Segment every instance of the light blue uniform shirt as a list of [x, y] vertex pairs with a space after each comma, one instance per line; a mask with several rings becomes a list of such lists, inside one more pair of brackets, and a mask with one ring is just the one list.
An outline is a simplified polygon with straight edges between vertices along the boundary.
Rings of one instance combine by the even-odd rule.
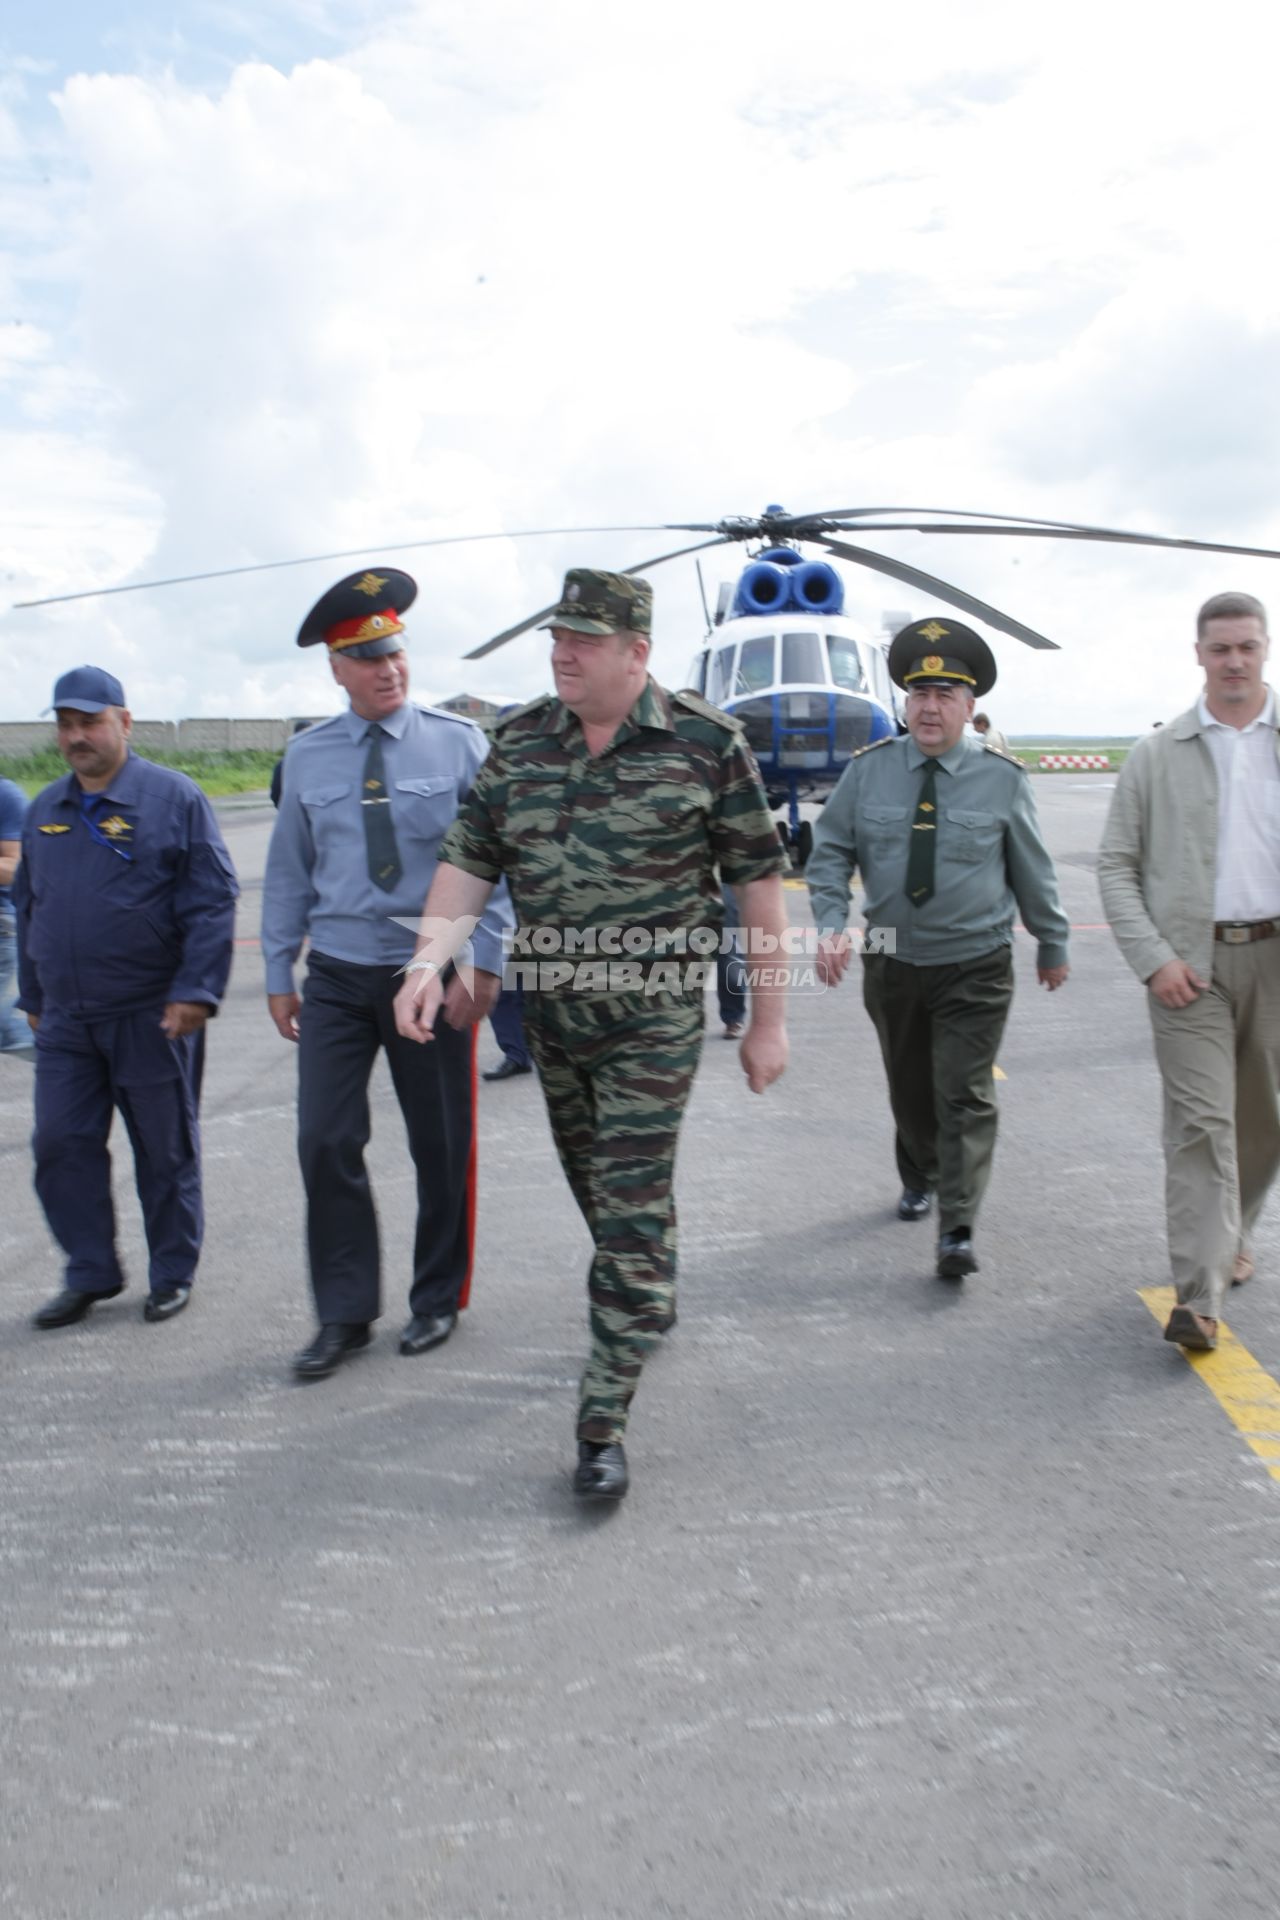
[[1028, 774], [1017, 760], [966, 736], [936, 760], [935, 892], [922, 906], [914, 905], [905, 891], [909, 848], [927, 757], [908, 735], [869, 746], [854, 755], [815, 824], [813, 851], [805, 869], [815, 922], [823, 934], [844, 930], [848, 916], [851, 878], [856, 867], [863, 879], [867, 929], [892, 930], [893, 944], [884, 948], [901, 961], [918, 966], [961, 964], [1012, 943], [1015, 906], [1038, 944], [1038, 966], [1048, 969], [1067, 964], [1069, 927], [1059, 899], [1055, 870], [1040, 833]]
[[[401, 966], [414, 955], [416, 927], [436, 869], [439, 847], [489, 750], [486, 735], [469, 720], [408, 702], [381, 721], [384, 770], [402, 876], [390, 893], [374, 886], [369, 876], [362, 795], [370, 723], [350, 710], [295, 737], [286, 750], [280, 806], [268, 854], [264, 884], [261, 938], [268, 994], [294, 992], [294, 965], [305, 937], [315, 951], [354, 965]], [[491, 899], [460, 962], [470, 957], [477, 969], [502, 974], [504, 932], [514, 924], [505, 885]]]

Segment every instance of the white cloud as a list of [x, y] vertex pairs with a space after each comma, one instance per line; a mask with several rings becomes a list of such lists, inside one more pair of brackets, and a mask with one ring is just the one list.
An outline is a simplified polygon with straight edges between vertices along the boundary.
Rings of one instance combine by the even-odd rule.
[[[319, 551], [487, 528], [643, 521], [898, 498], [1264, 540], [1280, 533], [1268, 501], [1279, 271], [1257, 260], [1271, 108], [1251, 15], [1227, 0], [1209, 37], [1149, 32], [1155, 11], [1084, 5], [1061, 35], [1033, 9], [1001, 4], [878, 15], [814, 0], [786, 24], [760, 0], [652, 1], [643, 18], [568, 0], [533, 11], [511, 0], [401, 8], [276, 7], [273, 38], [292, 17], [346, 38], [342, 51], [284, 70], [242, 61], [216, 93], [137, 71], [70, 76], [58, 93], [65, 144], [52, 187], [32, 176], [9, 193], [28, 238], [17, 281], [32, 292], [20, 338], [0, 336], [0, 384], [10, 376], [7, 572], [22, 595]], [[1002, 642], [1001, 721], [1105, 730], [1142, 726], [1174, 696], [1152, 651], [1224, 577], [1215, 562], [884, 535], [885, 549], [960, 582], [1065, 641], [1067, 659], [1033, 658]], [[0, 622], [9, 718], [45, 704], [50, 668], [112, 648], [157, 712], [312, 710], [324, 668], [291, 648], [300, 615], [341, 567], [320, 566], [19, 616]], [[544, 681], [539, 639], [463, 668], [465, 647], [552, 597], [563, 564], [632, 562], [664, 544], [647, 535], [441, 548], [403, 557], [424, 588], [413, 625], [418, 686], [532, 692]], [[678, 681], [701, 626], [690, 562], [660, 575], [659, 662]], [[873, 615], [902, 591], [873, 580], [854, 588]]]

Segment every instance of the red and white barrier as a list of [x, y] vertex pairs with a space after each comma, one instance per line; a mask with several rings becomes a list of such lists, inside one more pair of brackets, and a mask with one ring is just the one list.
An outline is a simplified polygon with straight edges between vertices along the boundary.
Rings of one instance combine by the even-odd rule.
[[1110, 770], [1110, 757], [1106, 754], [1049, 754], [1040, 756], [1038, 764], [1041, 770]]

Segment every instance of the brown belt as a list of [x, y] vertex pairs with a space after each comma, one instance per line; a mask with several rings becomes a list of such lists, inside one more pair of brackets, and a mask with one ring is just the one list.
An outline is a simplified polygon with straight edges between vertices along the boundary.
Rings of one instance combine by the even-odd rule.
[[1214, 940], [1233, 945], [1248, 944], [1280, 935], [1280, 919], [1273, 918], [1252, 923], [1214, 923]]

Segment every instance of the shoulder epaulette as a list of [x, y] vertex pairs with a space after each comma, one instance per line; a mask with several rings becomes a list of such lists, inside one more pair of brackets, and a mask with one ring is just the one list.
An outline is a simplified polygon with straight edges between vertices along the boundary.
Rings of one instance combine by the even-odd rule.
[[855, 750], [851, 756], [852, 760], [859, 758], [868, 753], [904, 737], [896, 734], [887, 734], [859, 749]]
[[671, 701], [682, 708], [731, 732], [741, 731], [741, 723], [732, 715], [711, 703], [693, 689], [682, 689], [669, 693]]
[[468, 716], [458, 713], [446, 708], [429, 705], [421, 705], [415, 702], [420, 711], [432, 717], [474, 728], [479, 731], [483, 731], [475, 720]]
[[302, 743], [313, 739], [332, 727], [345, 718], [345, 714], [339, 713], [319, 720], [309, 726], [302, 732], [295, 734], [286, 742], [285, 751], [289, 751]]
[[531, 700], [502, 714], [494, 721], [493, 730], [496, 733], [551, 704], [557, 697], [552, 693], [543, 693]]
[[991, 743], [984, 743], [983, 750], [987, 753], [995, 756], [1019, 768], [1023, 772], [1027, 771], [1026, 765], [1020, 757]]

